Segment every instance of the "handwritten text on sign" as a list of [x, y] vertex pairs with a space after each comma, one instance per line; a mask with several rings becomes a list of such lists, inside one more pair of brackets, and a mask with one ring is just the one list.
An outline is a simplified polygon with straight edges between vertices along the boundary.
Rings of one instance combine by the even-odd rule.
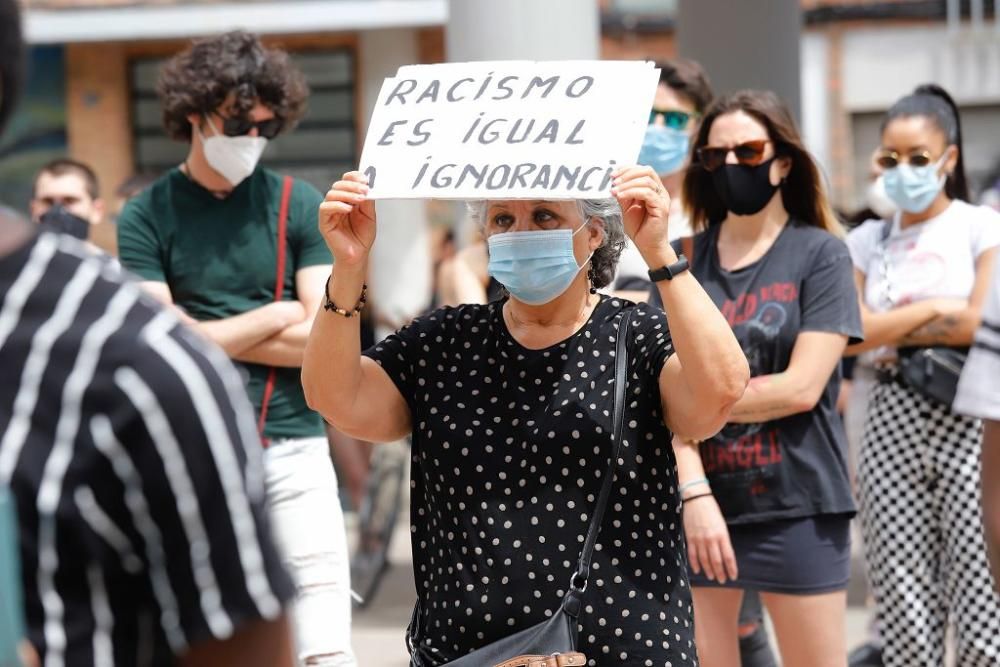
[[519, 61], [406, 66], [384, 82], [368, 131], [360, 166], [369, 179], [371, 198], [515, 198], [572, 199], [610, 196], [611, 173], [617, 168], [637, 161], [659, 75], [652, 63], [602, 61], [526, 62]]

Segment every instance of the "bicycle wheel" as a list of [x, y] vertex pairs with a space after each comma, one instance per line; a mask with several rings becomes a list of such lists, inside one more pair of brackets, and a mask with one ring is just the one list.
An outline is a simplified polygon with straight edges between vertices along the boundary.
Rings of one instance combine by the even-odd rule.
[[357, 546], [351, 560], [351, 576], [352, 588], [360, 597], [359, 606], [363, 608], [369, 605], [376, 593], [389, 564], [388, 556], [392, 535], [401, 510], [409, 447], [407, 440], [377, 446], [373, 453], [365, 497], [360, 508]]

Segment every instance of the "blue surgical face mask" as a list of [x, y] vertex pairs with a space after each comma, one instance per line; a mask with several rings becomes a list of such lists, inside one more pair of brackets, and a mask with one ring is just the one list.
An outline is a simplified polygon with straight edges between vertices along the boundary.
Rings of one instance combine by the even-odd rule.
[[673, 173], [681, 169], [687, 157], [689, 148], [690, 138], [686, 131], [658, 125], [648, 125], [638, 160], [638, 164], [652, 167], [659, 176]]
[[503, 285], [514, 298], [528, 305], [540, 305], [550, 302], [566, 291], [577, 275], [586, 265], [593, 252], [582, 265], [578, 265], [573, 249], [573, 237], [588, 225], [586, 223], [575, 231], [564, 229], [540, 231], [497, 233], [488, 238], [489, 258], [488, 273]]
[[945, 183], [946, 177], [937, 172], [945, 157], [944, 155], [934, 163], [919, 167], [915, 167], [907, 163], [902, 163], [890, 169], [885, 170], [883, 176], [886, 195], [902, 210], [911, 213], [919, 213], [927, 210], [939, 194]]

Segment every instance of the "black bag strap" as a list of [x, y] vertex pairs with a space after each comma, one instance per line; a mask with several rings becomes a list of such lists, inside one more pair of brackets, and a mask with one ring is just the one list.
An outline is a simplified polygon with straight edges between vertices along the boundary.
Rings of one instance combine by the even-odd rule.
[[613, 420], [612, 424], [613, 440], [613, 450], [607, 473], [604, 479], [588, 529], [579, 560], [578, 567], [571, 579], [569, 596], [577, 598], [586, 588], [590, 572], [592, 556], [610, 497], [621, 451], [627, 377], [627, 346], [631, 317], [631, 308], [625, 308], [622, 313], [616, 340]]

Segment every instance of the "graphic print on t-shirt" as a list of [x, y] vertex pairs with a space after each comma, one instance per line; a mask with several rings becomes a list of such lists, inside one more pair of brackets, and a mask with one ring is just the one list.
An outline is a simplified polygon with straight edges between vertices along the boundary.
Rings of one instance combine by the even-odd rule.
[[[787, 304], [797, 302], [799, 294], [797, 284], [790, 282], [772, 282], [756, 291], [740, 295], [735, 299], [727, 299], [720, 305], [720, 310], [734, 330], [746, 356], [752, 377], [769, 374], [778, 362], [776, 344], [782, 327], [789, 319]], [[726, 423], [713, 443], [702, 448], [703, 460], [707, 474], [722, 473], [761, 468], [782, 463], [782, 455], [778, 429], [766, 422], [744, 423]]]
[[915, 240], [905, 240], [899, 243], [889, 243], [887, 248], [889, 265], [888, 286], [896, 308], [921, 299], [926, 294], [933, 291], [935, 287], [942, 284], [947, 279], [947, 265], [945, 257], [933, 249], [917, 249]]

